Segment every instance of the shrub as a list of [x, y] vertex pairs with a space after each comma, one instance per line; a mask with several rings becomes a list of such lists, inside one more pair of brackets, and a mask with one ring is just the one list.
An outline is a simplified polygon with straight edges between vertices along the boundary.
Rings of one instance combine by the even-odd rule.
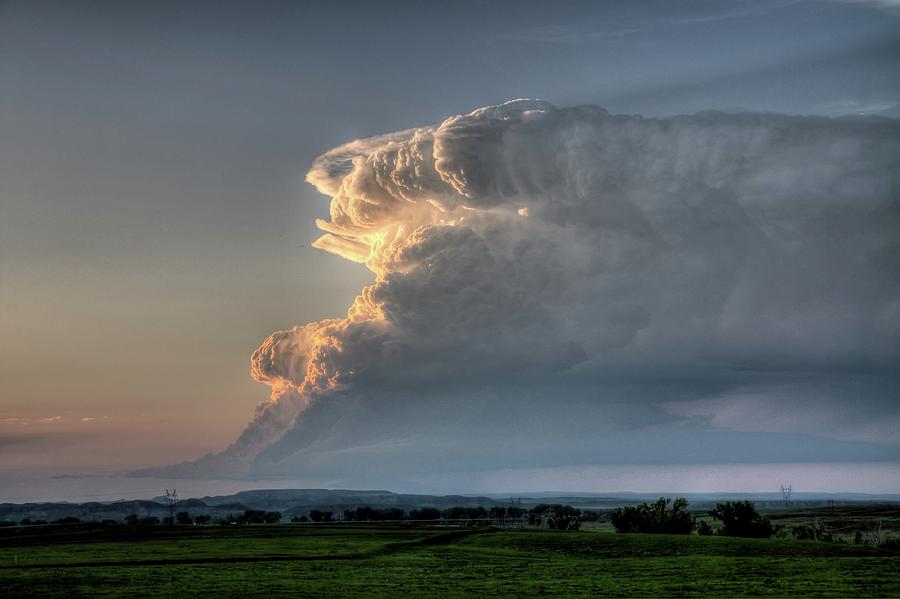
[[353, 510], [344, 510], [343, 516], [345, 521], [378, 521], [401, 520], [405, 519], [405, 512], [399, 508], [385, 508], [379, 509], [368, 506], [363, 506]]
[[833, 535], [822, 527], [816, 519], [811, 525], [797, 525], [792, 527], [792, 533], [795, 539], [800, 540], [825, 541], [831, 542], [834, 541]]
[[259, 524], [263, 523], [270, 524], [278, 523], [282, 517], [281, 512], [275, 511], [251, 510], [245, 510], [244, 514], [239, 518], [238, 523]]
[[723, 525], [720, 534], [726, 536], [762, 538], [770, 538], [773, 533], [773, 526], [768, 517], [763, 516], [756, 510], [753, 501], [737, 501], [733, 502], [719, 502], [709, 514], [714, 518], [721, 521]]
[[33, 520], [29, 518], [25, 518], [19, 523], [24, 526], [29, 525], [45, 525], [49, 523], [45, 520], [39, 519]]
[[548, 528], [555, 530], [576, 530], [580, 528], [581, 520], [581, 511], [569, 505], [557, 504], [539, 504], [532, 509], [530, 513], [530, 522], [533, 519], [538, 525], [542, 522], [546, 524]]
[[331, 522], [332, 520], [333, 512], [329, 511], [325, 512], [317, 510], [311, 510], [309, 518], [314, 522]]
[[714, 534], [714, 528], [706, 521], [702, 520], [697, 523], [697, 531], [699, 535], [704, 536], [709, 536]]
[[[616, 509], [611, 518], [612, 523], [618, 532], [625, 533], [691, 534], [695, 526], [695, 518], [686, 510], [688, 503], [684, 497], [677, 498], [673, 502], [670, 498], [662, 497], [652, 504], [643, 503], [637, 506], [627, 506]], [[671, 502], [672, 508], [668, 507]]]
[[451, 507], [444, 511], [442, 515], [445, 518], [451, 520], [480, 520], [488, 518], [488, 511], [483, 507], [479, 506], [480, 507]]

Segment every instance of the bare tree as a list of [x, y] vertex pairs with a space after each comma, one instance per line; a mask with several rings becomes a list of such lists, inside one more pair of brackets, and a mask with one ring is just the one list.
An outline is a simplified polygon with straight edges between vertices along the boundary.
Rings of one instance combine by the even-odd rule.
[[881, 519], [879, 520], [876, 527], [869, 531], [869, 539], [871, 544], [876, 547], [879, 547], [885, 543], [887, 539], [887, 532], [883, 528]]

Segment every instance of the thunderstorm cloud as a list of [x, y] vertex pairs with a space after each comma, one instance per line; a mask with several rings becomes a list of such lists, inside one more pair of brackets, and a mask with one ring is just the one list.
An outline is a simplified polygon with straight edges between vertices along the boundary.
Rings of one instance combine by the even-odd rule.
[[365, 265], [374, 275], [344, 316], [272, 333], [251, 356], [251, 374], [272, 391], [241, 438], [224, 452], [175, 467], [174, 472], [294, 475], [312, 471], [342, 482], [365, 481], [364, 473], [444, 471], [608, 463], [682, 463], [838, 459], [896, 459], [898, 418], [896, 366], [900, 361], [900, 122], [881, 118], [832, 118], [712, 112], [665, 118], [610, 114], [594, 105], [561, 109], [537, 100], [516, 100], [447, 119], [440, 124], [352, 142], [325, 153], [313, 165], [306, 180], [331, 199], [329, 220], [317, 221], [322, 233], [314, 247]]

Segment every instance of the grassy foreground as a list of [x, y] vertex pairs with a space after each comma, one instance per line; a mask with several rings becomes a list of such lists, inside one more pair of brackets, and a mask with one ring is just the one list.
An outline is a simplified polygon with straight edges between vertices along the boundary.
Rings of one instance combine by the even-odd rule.
[[900, 596], [900, 554], [863, 547], [829, 543], [688, 536], [628, 535], [587, 531], [560, 533], [546, 531], [337, 525], [281, 525], [234, 527], [201, 527], [133, 533], [74, 530], [53, 534], [8, 536], [0, 539], [0, 596], [67, 596], [90, 595], [128, 596], [201, 594], [260, 595], [299, 594], [305, 596], [365, 595], [398, 596], [496, 595], [641, 596]]

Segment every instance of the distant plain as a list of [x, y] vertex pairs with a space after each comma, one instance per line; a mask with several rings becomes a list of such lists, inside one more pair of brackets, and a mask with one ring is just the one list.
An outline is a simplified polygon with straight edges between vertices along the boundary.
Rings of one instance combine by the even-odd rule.
[[[900, 596], [900, 553], [893, 544], [881, 549], [842, 540], [833, 542], [689, 536], [623, 534], [608, 532], [603, 524], [568, 532], [483, 526], [478, 527], [338, 523], [229, 526], [198, 526], [107, 529], [85, 525], [51, 527], [41, 531], [32, 526], [0, 530], [0, 596], [131, 596], [197, 594], [300, 594], [304, 596], [363, 595], [398, 596], [506, 595], [631, 596]], [[817, 510], [787, 514], [770, 513], [774, 521], [793, 525], [818, 521], [834, 527], [842, 522], [869, 522], [873, 516], [872, 507], [848, 509], [838, 513]], [[890, 531], [896, 531], [898, 520], [890, 511], [874, 514]]]

